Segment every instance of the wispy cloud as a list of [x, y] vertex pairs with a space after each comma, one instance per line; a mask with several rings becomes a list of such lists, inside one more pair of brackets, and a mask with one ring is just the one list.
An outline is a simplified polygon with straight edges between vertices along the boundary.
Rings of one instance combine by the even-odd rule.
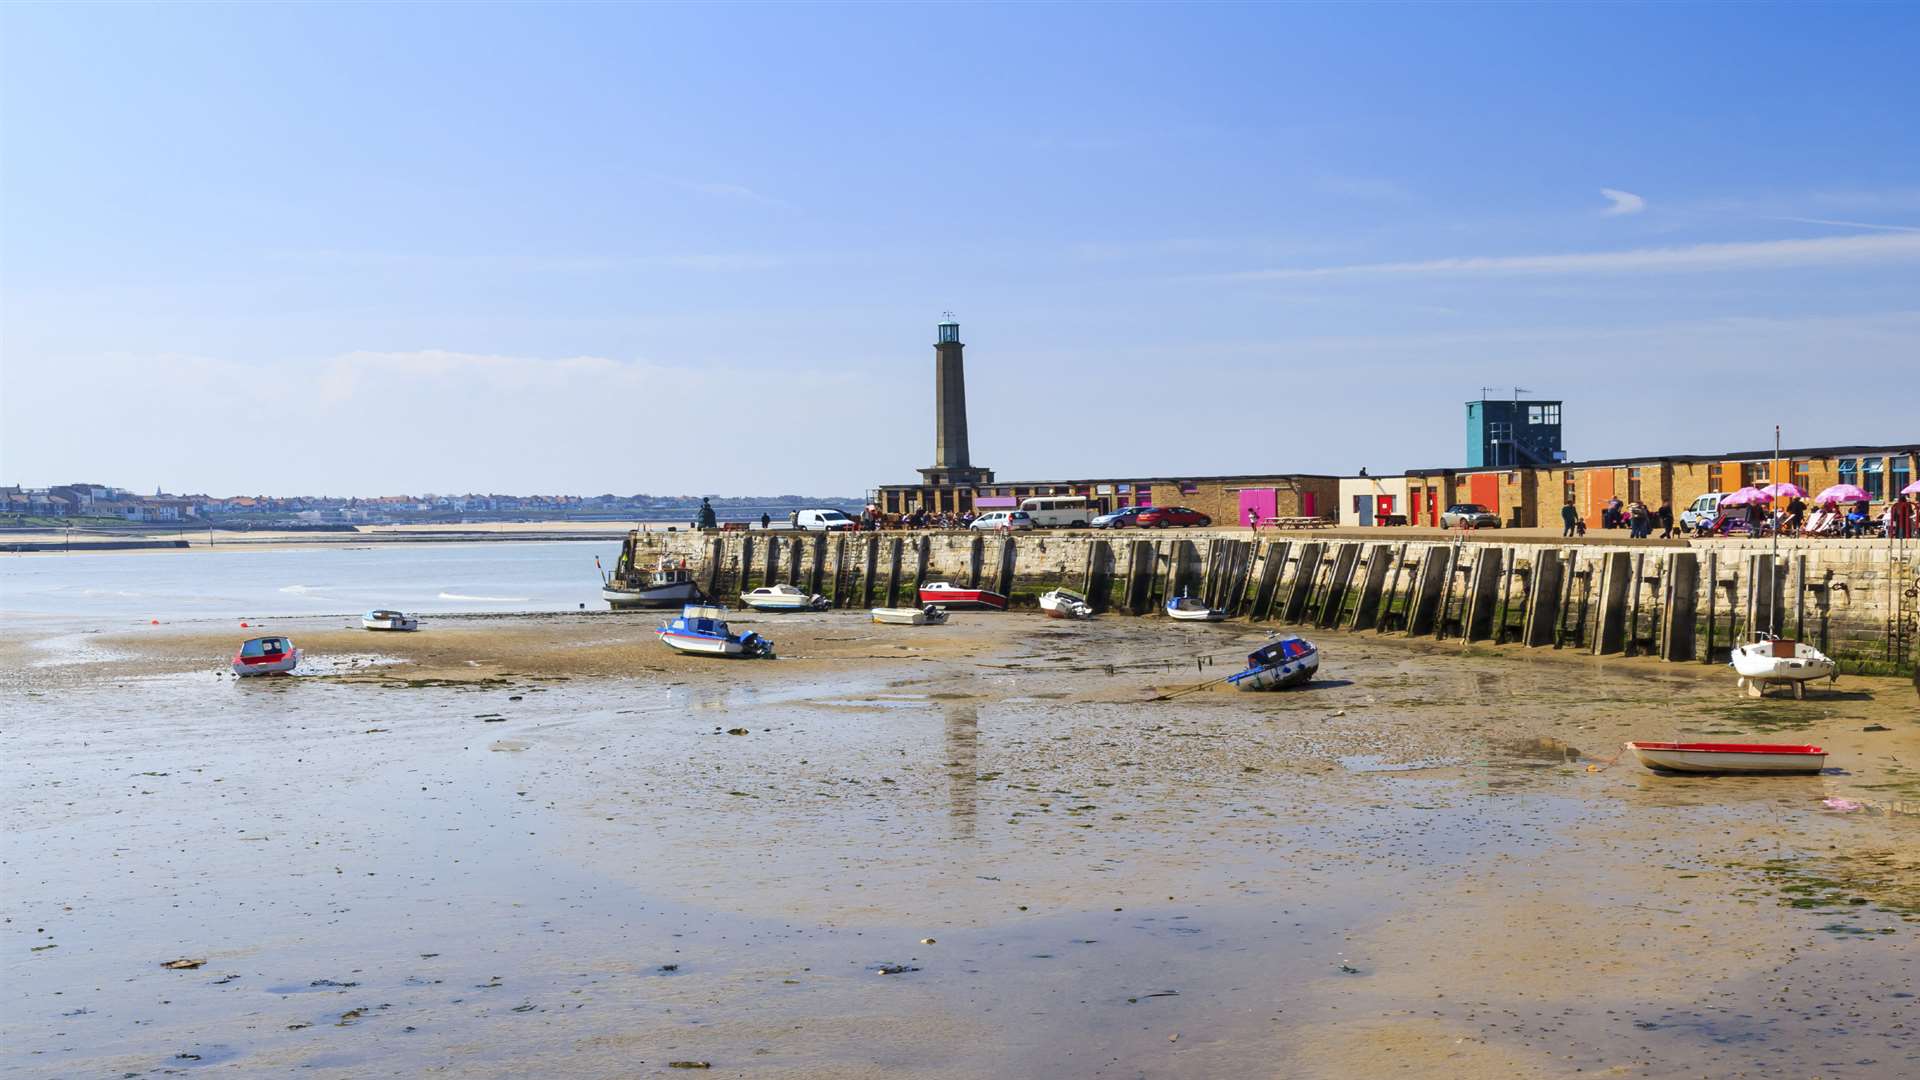
[[666, 182], [686, 190], [715, 197], [749, 202], [767, 206], [785, 207], [791, 205], [783, 200], [742, 184], [723, 182], [700, 181], [674, 177], [662, 177]]
[[1645, 199], [1640, 195], [1622, 190], [1602, 187], [1599, 192], [1609, 201], [1609, 205], [1601, 213], [1606, 216], [1621, 216], [1637, 214], [1643, 211], [1646, 205]]
[[1691, 272], [1768, 269], [1878, 262], [1920, 260], [1920, 232], [1900, 232], [1873, 235], [1723, 243], [1604, 252], [1464, 257], [1340, 266], [1271, 269], [1211, 275], [1215, 280], [1268, 281], [1374, 276], [1497, 276]]
[[1903, 225], [1788, 216], [1769, 216], [1765, 219], [1786, 222], [1844, 227], [1886, 231], [1920, 233], [1920, 227]]

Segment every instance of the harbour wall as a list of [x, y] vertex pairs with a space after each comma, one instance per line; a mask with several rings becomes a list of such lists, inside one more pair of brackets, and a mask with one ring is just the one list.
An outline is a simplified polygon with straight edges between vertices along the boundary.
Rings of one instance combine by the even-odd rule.
[[1087, 593], [1097, 611], [1157, 615], [1167, 598], [1186, 593], [1253, 622], [1332, 628], [1528, 648], [1576, 649], [1599, 654], [1654, 655], [1673, 662], [1724, 662], [1730, 647], [1763, 630], [1809, 642], [1856, 672], [1910, 672], [1920, 623], [1920, 544], [1896, 549], [1881, 541], [1720, 541], [1650, 546], [1502, 543], [1478, 539], [1378, 541], [1300, 533], [1251, 535], [1243, 531], [986, 533], [977, 531], [805, 534], [635, 531], [629, 538], [636, 565], [686, 564], [709, 595], [725, 598], [764, 584], [787, 582], [825, 596], [838, 608], [913, 605], [919, 583], [938, 581], [1002, 591], [1018, 606], [1034, 603], [1039, 592], [1061, 585]]

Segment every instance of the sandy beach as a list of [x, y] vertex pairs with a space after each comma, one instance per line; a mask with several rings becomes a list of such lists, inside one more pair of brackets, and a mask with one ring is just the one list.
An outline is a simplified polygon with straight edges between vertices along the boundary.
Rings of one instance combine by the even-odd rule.
[[[344, 616], [267, 620], [308, 652], [301, 676], [239, 682], [219, 672], [243, 630], [227, 619], [0, 637], [6, 723], [6, 1065], [17, 1075], [152, 1075], [211, 1067], [242, 1074], [645, 1076], [903, 1076], [1897, 1076], [1919, 1071], [1920, 723], [1908, 683], [1851, 677], [1806, 701], [1741, 699], [1724, 668], [1487, 651], [1326, 632], [1321, 678], [1301, 691], [1250, 696], [1210, 685], [1264, 636], [1243, 626], [961, 614], [943, 628], [878, 627], [849, 612], [738, 618], [778, 643], [778, 661], [728, 663], [669, 654], [652, 636], [658, 613], [431, 617], [417, 635], [372, 635]], [[1616, 756], [1623, 739], [1691, 737], [1821, 743], [1829, 773], [1800, 778], [1664, 778]]]

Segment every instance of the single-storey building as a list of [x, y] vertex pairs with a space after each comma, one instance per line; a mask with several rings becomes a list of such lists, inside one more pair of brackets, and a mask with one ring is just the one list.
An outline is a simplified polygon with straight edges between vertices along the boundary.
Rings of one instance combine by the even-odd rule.
[[873, 492], [873, 502], [889, 516], [917, 511], [957, 514], [1017, 506], [1024, 498], [1055, 495], [1087, 497], [1092, 514], [1130, 506], [1185, 506], [1205, 514], [1219, 524], [1248, 524], [1249, 513], [1260, 517], [1334, 517], [1340, 487], [1338, 477], [1315, 474], [1252, 474], [1204, 477], [1144, 477], [1034, 481], [988, 481], [976, 484], [909, 484], [880, 486]]
[[1362, 475], [1357, 477], [1341, 477], [1338, 483], [1338, 524], [1359, 527], [1408, 523], [1410, 513], [1408, 497], [1409, 480], [1404, 474], [1375, 477]]

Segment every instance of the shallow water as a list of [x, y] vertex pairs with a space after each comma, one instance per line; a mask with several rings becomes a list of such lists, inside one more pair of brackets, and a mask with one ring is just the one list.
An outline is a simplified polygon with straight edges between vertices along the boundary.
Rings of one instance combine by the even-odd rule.
[[[974, 659], [698, 665], [650, 678], [496, 676], [466, 685], [376, 678], [338, 656], [306, 678], [234, 681], [205, 670], [126, 676], [111, 665], [9, 675], [3, 739], [6, 1003], [0, 1022], [0, 1065], [19, 1075], [115, 1075], [209, 1068], [336, 1075], [645, 1075], [690, 1060], [736, 1075], [1372, 1076], [1387, 1053], [1411, 1076], [1628, 1075], [1895, 1076], [1917, 1071], [1914, 920], [1898, 906], [1909, 877], [1795, 892], [1797, 882], [1915, 858], [1913, 819], [1819, 811], [1857, 777], [1678, 781], [1619, 766], [1591, 773], [1576, 746], [1616, 746], [1625, 716], [1727, 723], [1712, 685], [1625, 677], [1599, 702], [1562, 666], [1488, 660], [1502, 675], [1375, 639], [1329, 638], [1330, 677], [1303, 693], [1200, 693], [1145, 705], [1170, 676], [1169, 640], [1144, 621], [1089, 623], [1063, 651], [1041, 620], [1004, 615], [1005, 643]], [[820, 651], [805, 635], [876, 633], [826, 614], [783, 620], [798, 656]], [[1892, 782], [1908, 740], [1849, 753], [1861, 783]], [[1884, 708], [1847, 699], [1821, 715], [1854, 731]], [[1180, 635], [1180, 648], [1235, 650], [1241, 630]], [[605, 641], [606, 619], [540, 631]], [[1088, 673], [1087, 649], [1123, 665], [1119, 674]]]

